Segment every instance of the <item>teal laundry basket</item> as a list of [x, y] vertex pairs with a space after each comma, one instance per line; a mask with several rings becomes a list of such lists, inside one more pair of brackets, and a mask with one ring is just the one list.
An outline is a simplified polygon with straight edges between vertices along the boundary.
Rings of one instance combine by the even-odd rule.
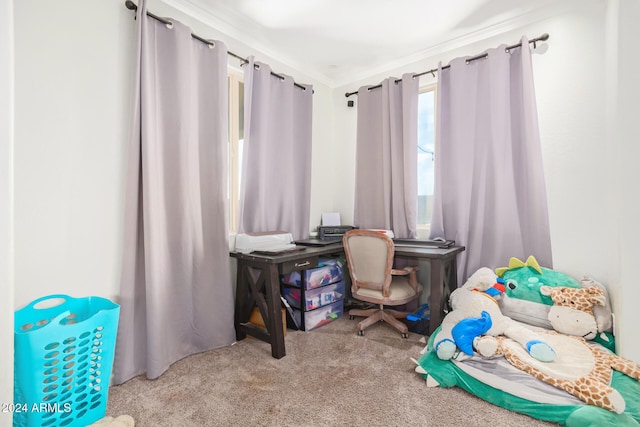
[[13, 427], [84, 427], [104, 417], [106, 413], [109, 383], [112, 369], [120, 307], [106, 298], [94, 297], [74, 298], [67, 295], [50, 295], [34, 301], [14, 313], [14, 392]]

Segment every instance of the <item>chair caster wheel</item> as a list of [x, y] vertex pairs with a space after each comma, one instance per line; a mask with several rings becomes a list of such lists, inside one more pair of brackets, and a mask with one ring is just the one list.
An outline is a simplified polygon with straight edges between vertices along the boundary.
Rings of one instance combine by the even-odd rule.
[[402, 333], [401, 335], [403, 339], [408, 339], [409, 336], [408, 333]]
[[360, 330], [358, 332], [358, 336], [362, 336], [364, 335], [364, 331]]
[[351, 315], [349, 316], [349, 320], [354, 320], [355, 318], [355, 316]]

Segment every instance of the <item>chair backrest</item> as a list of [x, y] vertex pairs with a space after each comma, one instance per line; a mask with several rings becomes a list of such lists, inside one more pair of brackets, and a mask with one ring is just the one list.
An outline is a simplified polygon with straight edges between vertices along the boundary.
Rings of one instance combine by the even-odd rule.
[[348, 231], [343, 237], [343, 243], [353, 287], [354, 291], [361, 287], [379, 290], [388, 289], [391, 282], [391, 274], [394, 256], [394, 245], [392, 240], [385, 234], [374, 230], [358, 229]]

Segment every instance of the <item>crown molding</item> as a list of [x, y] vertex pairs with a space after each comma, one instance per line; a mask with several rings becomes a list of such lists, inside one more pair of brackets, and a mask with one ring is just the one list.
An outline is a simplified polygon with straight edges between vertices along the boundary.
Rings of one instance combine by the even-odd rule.
[[[399, 69], [460, 48], [485, 41], [542, 21], [551, 17], [565, 13], [579, 5], [580, 0], [568, 0], [558, 4], [547, 3], [538, 8], [481, 29], [466, 33], [435, 44], [417, 52], [397, 59], [359, 73], [355, 73], [348, 77], [334, 80], [335, 88], [343, 87], [395, 71]], [[519, 40], [505, 40], [500, 43], [509, 44], [518, 43]], [[442, 58], [443, 66], [455, 58]], [[532, 38], [541, 34], [521, 34]], [[426, 70], [411, 70], [418, 73]], [[436, 68], [438, 64], [434, 63], [431, 68]], [[487, 46], [486, 49], [492, 48], [496, 46]], [[471, 54], [477, 54], [482, 52], [471, 52]], [[412, 72], [408, 70], [404, 72]]]
[[[370, 67], [363, 71], [351, 71], [347, 69], [336, 77], [331, 77], [306, 64], [278, 51], [276, 47], [265, 44], [256, 33], [246, 28], [241, 28], [219, 16], [214, 15], [210, 10], [202, 6], [199, 2], [191, 0], [160, 0], [165, 4], [222, 33], [253, 51], [248, 53], [236, 52], [245, 55], [263, 55], [332, 89], [342, 87], [372, 78], [465, 46], [482, 42], [533, 24], [555, 15], [562, 14], [573, 8], [580, 6], [580, 0], [565, 0], [561, 2], [546, 2], [538, 3], [536, 8], [516, 16], [509, 17], [499, 22], [480, 29], [459, 34], [416, 52], [379, 65]], [[250, 25], [254, 21], [230, 8], [224, 8], [226, 16], [234, 16]], [[519, 40], [504, 40], [506, 44], [517, 43]], [[530, 37], [536, 37], [540, 34], [526, 34]], [[417, 73], [425, 70], [412, 70]]]
[[[331, 88], [334, 84], [333, 80], [327, 76], [307, 66], [303, 63], [280, 53], [274, 48], [269, 46], [245, 29], [242, 29], [212, 14], [211, 11], [190, 0], [162, 0], [163, 3], [177, 10], [241, 43], [253, 51], [251, 52], [235, 52], [241, 55], [246, 56], [254, 55], [259, 60], [258, 56], [264, 55], [294, 70], [298, 71], [308, 77], [322, 84]], [[230, 15], [239, 16], [235, 11], [227, 9]], [[247, 17], [242, 16], [242, 19], [250, 21]]]

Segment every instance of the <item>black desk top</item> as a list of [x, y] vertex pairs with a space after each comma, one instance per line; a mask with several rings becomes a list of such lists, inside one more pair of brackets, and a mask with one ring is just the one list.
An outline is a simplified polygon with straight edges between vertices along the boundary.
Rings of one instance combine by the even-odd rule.
[[[259, 261], [270, 264], [274, 264], [301, 259], [305, 257], [335, 253], [343, 251], [342, 242], [339, 240], [323, 246], [305, 246], [303, 250], [298, 250], [287, 253], [272, 255], [250, 253], [230, 252], [230, 256], [239, 259], [253, 261]], [[444, 259], [455, 255], [465, 250], [464, 246], [454, 246], [447, 248], [441, 248], [431, 245], [412, 244], [408, 245], [401, 244], [395, 245], [395, 255], [419, 258]]]
[[252, 253], [242, 253], [233, 251], [229, 255], [238, 259], [253, 261], [259, 261], [271, 264], [275, 264], [290, 261], [296, 260], [307, 257], [329, 254], [343, 251], [342, 242], [340, 241], [329, 245], [318, 247], [309, 246], [302, 250], [293, 251], [289, 253], [285, 253], [276, 255], [267, 255]]
[[442, 248], [431, 246], [421, 246], [413, 245], [411, 246], [396, 246], [394, 251], [396, 256], [403, 256], [417, 258], [444, 259], [455, 255], [465, 250], [465, 246], [454, 246], [447, 248]]

